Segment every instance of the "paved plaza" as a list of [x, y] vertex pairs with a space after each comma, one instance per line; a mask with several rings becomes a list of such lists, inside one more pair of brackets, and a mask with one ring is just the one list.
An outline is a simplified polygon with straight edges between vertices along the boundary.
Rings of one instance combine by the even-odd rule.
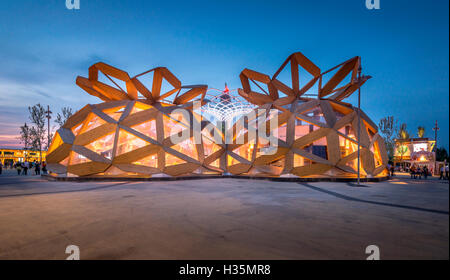
[[387, 182], [362, 184], [321, 182], [313, 183], [277, 182], [262, 180], [230, 179], [208, 179], [184, 181], [135, 182], [49, 182], [37, 176], [17, 176], [11, 171], [6, 171], [0, 177], [0, 259], [64, 259], [68, 256], [65, 252], [67, 245], [77, 245], [80, 249], [81, 259], [366, 259], [365, 247], [376, 244], [380, 249], [381, 259], [449, 259], [449, 181], [440, 181], [435, 178], [424, 180], [412, 180], [406, 177], [397, 177]]

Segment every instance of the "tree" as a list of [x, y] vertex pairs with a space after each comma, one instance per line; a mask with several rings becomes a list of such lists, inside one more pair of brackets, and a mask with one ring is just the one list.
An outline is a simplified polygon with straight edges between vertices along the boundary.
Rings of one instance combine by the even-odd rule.
[[402, 123], [399, 128], [397, 138], [398, 138], [397, 151], [400, 155], [400, 161], [404, 160], [403, 159], [404, 154], [406, 154], [408, 150], [408, 147], [402, 143], [410, 138], [409, 132], [407, 131], [407, 127], [406, 123]]
[[419, 126], [417, 132], [418, 138], [423, 138], [425, 134], [425, 127], [421, 126]]
[[401, 124], [399, 129], [398, 132], [398, 139], [403, 140], [408, 140], [410, 137], [408, 130], [407, 132], [407, 127], [406, 123], [402, 123], [404, 124]]
[[379, 123], [379, 128], [382, 135], [383, 136], [386, 147], [387, 153], [389, 157], [389, 159], [392, 159], [394, 155], [394, 151], [395, 145], [394, 136], [397, 132], [397, 121], [393, 119], [395, 118], [392, 116], [387, 116], [389, 117], [382, 118]]
[[408, 147], [407, 146], [402, 143], [404, 142], [398, 142], [397, 151], [400, 155], [401, 156], [400, 160], [402, 161], [403, 160], [403, 156], [405, 155], [408, 150]]
[[445, 148], [441, 147], [442, 148], [437, 148], [436, 151], [436, 161], [445, 161], [445, 160], [449, 161], [449, 156], [447, 150]]
[[42, 148], [46, 142], [46, 130], [45, 128], [46, 116], [44, 107], [40, 103], [28, 108], [30, 114], [29, 118], [33, 125], [30, 129], [31, 147], [36, 150], [39, 150], [40, 154], [40, 161], [42, 161]]
[[57, 113], [57, 116], [55, 122], [60, 126], [58, 127], [62, 127], [65, 123], [73, 114], [72, 108], [68, 107], [63, 107], [61, 110], [61, 114], [59, 113]]
[[25, 122], [23, 126], [20, 126], [20, 135], [19, 139], [22, 144], [23, 142], [24, 148], [24, 150], [26, 150], [30, 147], [31, 141], [31, 133], [30, 128]]
[[25, 122], [23, 126], [20, 126], [20, 136], [19, 138], [22, 144], [23, 143], [24, 145], [24, 150], [28, 149], [30, 145], [31, 136], [30, 135], [30, 128], [27, 124]]

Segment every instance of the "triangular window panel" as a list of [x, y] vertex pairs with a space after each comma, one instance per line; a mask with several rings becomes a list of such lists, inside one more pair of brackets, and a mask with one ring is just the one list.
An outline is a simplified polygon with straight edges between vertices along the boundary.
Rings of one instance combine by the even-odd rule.
[[354, 139], [356, 142], [356, 134], [354, 130], [353, 129], [352, 125], [348, 124], [343, 127], [339, 129], [339, 132], [348, 137], [349, 138]]
[[256, 156], [257, 158], [261, 156], [272, 155], [274, 155], [277, 151], [278, 147], [277, 143], [272, 143], [268, 140], [264, 138], [260, 137], [258, 139], [257, 152]]
[[91, 114], [92, 118], [90, 119], [88, 124], [87, 124], [85, 129], [83, 129], [83, 133], [87, 131], [91, 130], [100, 126], [106, 123], [103, 119], [96, 115], [92, 113]]
[[376, 141], [373, 145], [370, 150], [371, 150], [374, 156], [375, 166], [376, 167], [378, 167], [382, 165], [382, 160], [380, 151], [378, 141]]
[[60, 133], [56, 133], [51, 144], [49, 150], [48, 148], [47, 154], [49, 154], [55, 150], [56, 149], [63, 144], [63, 142], [59, 134]]
[[204, 140], [206, 137], [208, 141], [211, 141], [218, 144], [222, 144], [224, 142], [222, 138], [223, 137], [222, 132], [221, 132], [219, 127], [214, 126], [214, 128], [212, 129], [207, 128], [203, 129], [201, 133]]
[[194, 144], [193, 137], [188, 139], [187, 139], [171, 147], [172, 149], [177, 151], [195, 160], [198, 160], [198, 155], [196, 145]]
[[127, 153], [150, 144], [144, 140], [122, 129], [120, 129], [117, 147], [117, 150], [116, 155]]
[[74, 135], [77, 136], [79, 132], [83, 125], [83, 123], [81, 123], [71, 129]]
[[70, 156], [67, 157], [62, 161], [58, 164], [60, 164], [67, 167], [69, 163], [69, 160]]
[[158, 160], [157, 154], [153, 154], [153, 155], [148, 156], [137, 161], [133, 162], [133, 164], [142, 165], [148, 167], [152, 167], [157, 168]]
[[86, 157], [82, 155], [72, 151], [70, 157], [70, 165], [74, 165], [89, 162], [91, 162], [91, 160]]
[[221, 148], [221, 146], [220, 146], [215, 143], [213, 138], [208, 137], [204, 135], [202, 135], [203, 141], [203, 146], [205, 158], [220, 150]]
[[114, 137], [115, 133], [111, 133], [98, 139], [85, 146], [85, 147], [94, 152], [105, 157], [106, 158], [111, 159], [112, 157], [113, 148], [114, 142]]
[[322, 158], [324, 159], [328, 159], [327, 150], [327, 142], [326, 137], [323, 137], [319, 139], [314, 141], [313, 143], [303, 148], [303, 150], [307, 152]]
[[183, 114], [171, 114], [171, 117], [164, 115], [164, 137], [166, 138], [170, 136], [178, 133], [188, 128], [186, 120]]
[[140, 102], [136, 102], [136, 103], [133, 107], [132, 111], [131, 111], [130, 115], [146, 110], [153, 108], [151, 105], [148, 105]]
[[365, 124], [365, 128], [366, 126], [367, 133], [371, 142], [372, 142], [375, 135], [375, 131], [374, 133], [368, 126], [366, 122]]
[[[320, 106], [316, 106], [306, 111], [301, 113], [301, 115], [303, 115], [307, 117], [312, 121], [314, 122], [326, 124], [326, 120]], [[307, 122], [308, 122], [308, 119], [303, 120]], [[301, 118], [301, 116], [297, 116], [300, 118]], [[312, 124], [314, 124], [313, 122]]]
[[340, 135], [339, 136], [339, 143], [341, 155], [341, 158], [343, 158], [357, 151], [357, 143], [346, 138]]
[[[346, 165], [347, 166], [351, 168], [356, 172], [357, 172], [357, 166], [358, 168], [357, 161], [358, 161], [356, 157], [355, 159], [352, 160], [347, 162]], [[367, 175], [367, 174], [364, 169], [362, 165], [362, 162], [360, 162], [360, 172], [361, 176], [363, 176]]]
[[139, 173], [127, 172], [126, 172], [114, 166], [109, 167], [104, 173], [104, 175], [111, 176], [125, 176], [136, 175]]
[[273, 136], [283, 141], [286, 141], [287, 125], [288, 124], [285, 124], [273, 130]]
[[220, 168], [220, 158], [217, 159], [208, 165], [218, 168]]
[[147, 121], [143, 123], [133, 126], [131, 128], [151, 138], [156, 140], [157, 138], [156, 121], [154, 120], [150, 120], [152, 121]]
[[[235, 130], [236, 129], [237, 131], [233, 134], [237, 136], [236, 137], [233, 141], [233, 143], [237, 144], [241, 144], [245, 143], [248, 139], [248, 131], [245, 127], [241, 126], [236, 126]], [[231, 128], [229, 132], [231, 135]]]
[[106, 114], [110, 117], [117, 121], [119, 120], [123, 113], [125, 109], [125, 106], [119, 106], [121, 107], [116, 107], [103, 110], [104, 113]]
[[241, 162], [236, 159], [233, 157], [229, 155], [227, 155], [227, 165], [229, 166], [241, 163]]
[[241, 157], [250, 161], [252, 160], [252, 157], [253, 151], [255, 147], [255, 140], [252, 140], [252, 141], [241, 146], [233, 150], [233, 152]]
[[177, 157], [167, 152], [165, 154], [165, 166], [171, 166], [186, 163], [184, 160]]
[[294, 154], [293, 163], [293, 167], [296, 167], [305, 166], [313, 164], [313, 162], [312, 161], [297, 154]]
[[320, 127], [309, 123], [305, 121], [301, 120], [297, 118], [296, 120], [295, 133], [295, 139], [298, 139], [309, 134], [310, 133], [316, 130], [320, 129]]

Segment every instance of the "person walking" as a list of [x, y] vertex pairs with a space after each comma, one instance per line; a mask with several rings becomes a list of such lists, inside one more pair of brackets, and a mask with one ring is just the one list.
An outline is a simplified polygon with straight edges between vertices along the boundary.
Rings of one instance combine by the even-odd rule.
[[441, 166], [440, 169], [440, 176], [439, 180], [443, 180], [444, 178], [444, 166]]
[[40, 164], [41, 163], [37, 162], [35, 164], [35, 175], [40, 175]]
[[29, 170], [30, 165], [28, 161], [26, 161], [25, 163], [24, 161], [23, 168], [23, 174], [27, 176], [28, 168]]
[[417, 173], [418, 179], [421, 179], [422, 175], [422, 168], [419, 166], [416, 173]]
[[2, 162], [0, 160], [0, 176], [2, 174], [2, 170], [3, 166]]
[[423, 171], [424, 179], [426, 180], [428, 176], [428, 170], [427, 166], [424, 166]]
[[47, 169], [47, 165], [45, 161], [44, 161], [42, 165], [42, 170], [43, 174], [46, 174], [44, 175], [48, 174]]
[[447, 164], [445, 168], [445, 177], [448, 181], [449, 179], [449, 165]]
[[17, 162], [16, 165], [17, 174], [20, 175], [21, 175], [22, 170], [22, 166], [20, 162]]
[[410, 171], [411, 179], [413, 179], [414, 178], [415, 180], [415, 166], [411, 166]]

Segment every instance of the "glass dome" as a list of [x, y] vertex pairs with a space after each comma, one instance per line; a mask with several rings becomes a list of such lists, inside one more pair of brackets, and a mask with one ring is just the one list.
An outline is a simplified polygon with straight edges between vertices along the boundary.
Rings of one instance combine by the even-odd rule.
[[237, 90], [236, 89], [230, 90], [225, 83], [225, 89], [221, 90], [213, 88], [209, 88], [206, 94], [205, 100], [207, 98], [208, 103], [202, 107], [203, 116], [212, 122], [224, 121], [229, 122], [229, 121], [234, 122], [241, 116], [246, 114], [252, 111], [255, 107], [254, 105], [248, 102], [240, 96], [236, 94]]

